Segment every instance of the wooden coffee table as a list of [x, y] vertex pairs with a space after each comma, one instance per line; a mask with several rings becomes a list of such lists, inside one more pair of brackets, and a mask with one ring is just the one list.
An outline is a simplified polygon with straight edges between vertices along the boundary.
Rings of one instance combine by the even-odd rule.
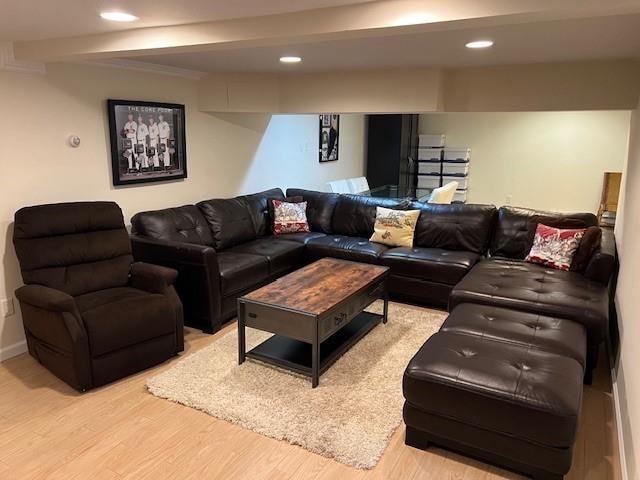
[[[311, 377], [314, 389], [318, 384], [320, 375], [330, 367], [337, 359], [381, 322], [386, 323], [388, 311], [388, 293], [386, 284], [389, 268], [385, 267], [329, 258], [325, 258], [306, 266], [238, 299], [238, 320], [239, 364], [247, 357], [288, 369]], [[245, 330], [246, 326], [276, 334], [246, 353]], [[379, 298], [384, 298], [383, 315], [364, 312], [365, 308]]]

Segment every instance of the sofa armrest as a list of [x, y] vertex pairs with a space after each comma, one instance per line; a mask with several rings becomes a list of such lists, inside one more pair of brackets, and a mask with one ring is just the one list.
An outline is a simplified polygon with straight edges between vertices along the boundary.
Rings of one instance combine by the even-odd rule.
[[157, 265], [141, 262], [136, 262], [131, 265], [131, 286], [143, 290], [153, 293], [162, 293], [166, 292], [167, 288], [173, 285], [179, 272], [174, 269]]
[[199, 264], [215, 263], [217, 267], [216, 251], [210, 246], [156, 239], [133, 234], [130, 236], [132, 244], [133, 255], [136, 261], [140, 261], [158, 264], [158, 262], [150, 262], [148, 258], [155, 258]]
[[603, 229], [602, 238], [600, 247], [592, 256], [585, 271], [584, 276], [589, 279], [606, 285], [608, 284], [615, 269], [617, 259], [614, 232], [610, 229]]
[[175, 286], [184, 306], [185, 323], [208, 332], [217, 331], [221, 324], [221, 296], [220, 275], [216, 251], [210, 246], [162, 240], [134, 234], [131, 238], [133, 255], [135, 260], [176, 269], [178, 273]]
[[41, 285], [33, 284], [22, 286], [16, 290], [15, 295], [19, 301], [30, 305], [34, 307], [56, 312], [65, 312], [77, 314], [77, 309], [73, 297], [62, 291]]

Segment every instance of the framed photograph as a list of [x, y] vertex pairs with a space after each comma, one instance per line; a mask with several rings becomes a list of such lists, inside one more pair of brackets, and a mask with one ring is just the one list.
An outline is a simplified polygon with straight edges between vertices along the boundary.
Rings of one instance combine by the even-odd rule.
[[187, 178], [186, 142], [185, 135], [185, 105], [109, 99], [108, 106], [112, 164], [113, 184], [117, 186]]
[[323, 163], [338, 160], [339, 146], [339, 128], [340, 116], [337, 114], [321, 114], [319, 117], [319, 162]]

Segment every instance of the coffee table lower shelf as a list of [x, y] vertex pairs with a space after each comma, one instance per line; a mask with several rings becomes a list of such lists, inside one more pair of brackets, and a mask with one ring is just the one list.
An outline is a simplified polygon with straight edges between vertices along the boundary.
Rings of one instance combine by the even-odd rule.
[[[306, 376], [312, 377], [312, 344], [279, 335], [274, 335], [246, 353], [247, 357], [296, 372]], [[325, 340], [320, 345], [320, 358], [319, 373], [321, 374], [325, 371], [355, 344], [383, 320], [383, 315], [366, 312], [362, 312], [341, 329]]]

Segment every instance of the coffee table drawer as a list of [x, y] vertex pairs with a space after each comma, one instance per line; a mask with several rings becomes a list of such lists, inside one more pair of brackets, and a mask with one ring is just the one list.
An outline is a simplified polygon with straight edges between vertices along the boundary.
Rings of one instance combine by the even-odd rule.
[[345, 325], [364, 310], [368, 306], [376, 300], [384, 296], [384, 283], [380, 283], [372, 286], [353, 299], [346, 305], [341, 308], [334, 311], [319, 321], [319, 335], [321, 341], [330, 336]]
[[304, 313], [250, 302], [239, 301], [241, 309], [244, 302], [245, 314], [245, 326], [250, 327], [303, 341], [310, 342], [314, 339], [315, 335], [316, 322], [315, 317]]

